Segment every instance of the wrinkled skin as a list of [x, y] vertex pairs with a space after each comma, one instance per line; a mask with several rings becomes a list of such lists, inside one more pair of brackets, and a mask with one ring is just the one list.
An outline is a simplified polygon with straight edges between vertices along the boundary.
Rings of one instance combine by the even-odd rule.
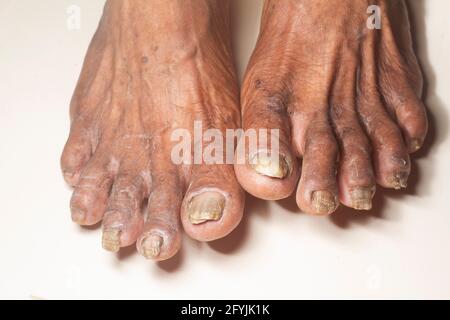
[[192, 131], [194, 120], [202, 120], [204, 129], [215, 128], [223, 130], [240, 126], [239, 96], [230, 46], [228, 1], [136, 0], [108, 0], [99, 27], [91, 43], [71, 105], [72, 124], [69, 138], [62, 156], [62, 168], [65, 179], [74, 189], [71, 205], [72, 219], [80, 225], [94, 225], [103, 220], [103, 245], [105, 249], [116, 252], [122, 247], [137, 243], [138, 251], [149, 259], [162, 260], [172, 257], [180, 249], [182, 224], [187, 234], [197, 240], [208, 241], [225, 236], [237, 226], [243, 214], [244, 195], [236, 179], [232, 165], [175, 165], [171, 160], [171, 132], [177, 128], [186, 128]]
[[[297, 203], [302, 210], [312, 214], [329, 214], [336, 210], [340, 202], [347, 206], [362, 210], [370, 210], [376, 185], [398, 189], [406, 187], [410, 169], [410, 155], [422, 146], [427, 130], [427, 116], [421, 99], [422, 89], [422, 76], [412, 45], [407, 9], [403, 0], [379, 1], [357, 0], [266, 0], [264, 8], [259, 39], [247, 71], [241, 94], [244, 129], [255, 128], [280, 129], [280, 152], [290, 168], [284, 177], [260, 173], [249, 165], [235, 165], [239, 183], [250, 193], [264, 199], [279, 199], [287, 197], [297, 188]], [[381, 30], [367, 28], [368, 8], [371, 4], [381, 7]], [[301, 171], [296, 158], [302, 158]]]

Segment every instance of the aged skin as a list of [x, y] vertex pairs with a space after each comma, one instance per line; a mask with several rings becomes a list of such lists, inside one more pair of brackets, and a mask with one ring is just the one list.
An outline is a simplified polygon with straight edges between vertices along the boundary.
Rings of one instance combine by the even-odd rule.
[[[422, 76], [412, 45], [407, 9], [403, 0], [266, 0], [258, 43], [248, 67], [241, 94], [243, 114], [243, 129], [278, 128], [281, 132], [280, 151], [282, 155], [279, 168], [264, 168], [264, 162], [260, 165], [235, 165], [236, 173], [241, 185], [251, 194], [264, 199], [280, 199], [289, 196], [296, 188], [300, 171], [296, 158], [302, 157], [301, 177], [297, 189], [297, 204], [303, 211], [313, 214], [329, 214], [335, 211], [340, 203], [358, 210], [370, 210], [376, 185], [397, 189], [406, 188], [410, 170], [410, 154], [421, 148], [427, 132], [427, 120], [425, 108], [421, 101], [422, 87]], [[367, 28], [368, 8], [377, 4], [381, 10], [381, 30]]]
[[[240, 127], [239, 95], [230, 46], [229, 1], [203, 0], [190, 1], [178, 0], [108, 0], [99, 27], [91, 43], [71, 105], [71, 132], [61, 159], [64, 178], [74, 189], [71, 205], [72, 220], [81, 225], [93, 225], [103, 220], [103, 248], [115, 252], [124, 247], [137, 243], [138, 251], [147, 258], [162, 260], [172, 257], [180, 249], [182, 224], [186, 233], [196, 240], [208, 241], [220, 238], [231, 232], [241, 220], [244, 203], [244, 193], [237, 181], [232, 165], [173, 165], [170, 156], [172, 145], [170, 135], [174, 128], [192, 128], [195, 119], [202, 121], [204, 129], [211, 128], [223, 129]], [[143, 212], [144, 204], [148, 204], [148, 215]]]

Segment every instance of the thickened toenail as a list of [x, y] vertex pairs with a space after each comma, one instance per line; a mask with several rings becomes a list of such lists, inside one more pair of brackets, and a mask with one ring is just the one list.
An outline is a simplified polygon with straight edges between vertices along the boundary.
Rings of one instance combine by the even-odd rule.
[[158, 257], [160, 255], [162, 246], [163, 244], [163, 239], [160, 235], [152, 234], [143, 240], [142, 245], [142, 252], [145, 258], [149, 259], [153, 259]]
[[205, 192], [198, 195], [191, 199], [188, 205], [188, 209], [189, 219], [191, 223], [195, 225], [203, 223], [207, 221], [215, 220], [216, 221], [220, 219], [223, 213], [225, 205], [225, 197], [221, 194], [217, 192]]
[[408, 174], [403, 173], [399, 173], [395, 175], [394, 176], [391, 180], [392, 187], [397, 190], [399, 190], [403, 188], [406, 189], [407, 187]]
[[120, 235], [121, 231], [118, 229], [105, 229], [103, 232], [102, 241], [102, 245], [105, 250], [112, 252], [118, 252], [120, 249]]
[[357, 210], [370, 210], [372, 207], [372, 200], [375, 190], [375, 188], [357, 188], [350, 192], [351, 193], [352, 207]]
[[327, 191], [314, 191], [312, 194], [312, 204], [317, 214], [329, 214], [335, 211], [337, 207], [336, 199], [334, 195], [331, 193]]
[[254, 170], [260, 174], [270, 177], [275, 178], [282, 179], [288, 176], [290, 172], [290, 164], [286, 157], [282, 155], [280, 155], [279, 159], [274, 159], [266, 153], [259, 153], [252, 158], [251, 163]]

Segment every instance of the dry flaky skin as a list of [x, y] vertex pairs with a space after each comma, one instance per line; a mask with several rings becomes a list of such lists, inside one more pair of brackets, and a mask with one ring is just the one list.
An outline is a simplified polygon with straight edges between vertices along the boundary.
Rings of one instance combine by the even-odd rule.
[[[409, 154], [420, 149], [427, 131], [426, 111], [421, 101], [422, 82], [421, 71], [413, 51], [407, 9], [403, 0], [314, 0], [266, 0], [259, 39], [247, 71], [241, 94], [244, 128], [276, 128], [281, 130], [280, 150], [285, 158], [303, 157], [302, 171], [297, 193], [297, 203], [304, 211], [315, 214], [325, 214], [333, 212], [340, 202], [355, 209], [370, 210], [376, 182], [383, 187], [398, 189], [406, 187], [410, 166]], [[281, 179], [255, 172], [254, 165], [236, 165], [238, 180], [245, 189], [256, 196], [267, 199], [279, 199], [289, 196], [296, 186], [300, 170], [296, 162], [292, 161], [291, 174]], [[368, 9], [372, 4], [381, 7], [382, 30], [367, 29]]]
[[[161, 260], [171, 257], [178, 251], [180, 244], [180, 218], [186, 232], [194, 238], [205, 241], [214, 240], [231, 232], [241, 219], [243, 208], [243, 192], [236, 180], [232, 165], [195, 165], [175, 166], [170, 157], [173, 144], [169, 139], [174, 128], [193, 129], [194, 120], [202, 120], [204, 129], [213, 128], [236, 128], [240, 123], [238, 89], [233, 66], [230, 46], [228, 2], [203, 0], [192, 1], [172, 0], [108, 0], [99, 27], [91, 43], [71, 105], [71, 132], [62, 157], [62, 169], [67, 182], [75, 188], [71, 203], [72, 219], [82, 225], [91, 225], [103, 221], [103, 245], [107, 250], [116, 251], [137, 241], [138, 249], [145, 257]], [[217, 207], [209, 200], [208, 205], [215, 208], [211, 219], [203, 212], [204, 223], [192, 224], [187, 203], [211, 190], [221, 194]], [[144, 221], [142, 206], [148, 198], [148, 218]]]

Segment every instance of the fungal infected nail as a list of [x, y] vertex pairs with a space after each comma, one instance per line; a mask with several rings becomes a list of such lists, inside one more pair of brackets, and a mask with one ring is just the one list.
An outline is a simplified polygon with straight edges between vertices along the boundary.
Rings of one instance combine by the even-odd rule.
[[251, 165], [254, 170], [260, 174], [273, 178], [282, 179], [286, 177], [290, 174], [291, 168], [290, 164], [286, 157], [280, 154], [278, 161], [274, 161], [273, 157], [272, 157], [266, 153], [262, 152], [257, 154], [252, 158]]
[[407, 180], [408, 182], [408, 174], [403, 173], [399, 173], [395, 175], [394, 176], [391, 180], [392, 187], [397, 190], [404, 189], [406, 189], [408, 185]]
[[189, 219], [192, 224], [196, 225], [201, 224], [208, 221], [215, 221], [219, 220], [222, 216], [225, 205], [225, 197], [221, 194], [217, 192], [205, 192], [196, 196], [191, 199], [188, 205], [188, 209]]
[[315, 210], [317, 214], [329, 214], [335, 211], [337, 207], [336, 199], [334, 195], [331, 193], [327, 191], [314, 191], [312, 194], [312, 205]]
[[420, 139], [412, 139], [410, 142], [410, 152], [414, 153], [414, 152], [418, 151], [421, 147], [422, 145], [422, 143]]
[[118, 229], [105, 229], [103, 232], [102, 241], [102, 245], [105, 250], [116, 253], [120, 250], [120, 235], [121, 231]]
[[351, 193], [352, 207], [357, 210], [370, 210], [372, 207], [372, 199], [374, 195], [375, 191], [375, 188], [357, 188], [350, 192]]
[[142, 243], [142, 252], [145, 258], [149, 259], [153, 259], [157, 258], [160, 254], [163, 243], [163, 238], [160, 236], [156, 234], [151, 234], [151, 235], [144, 239]]

